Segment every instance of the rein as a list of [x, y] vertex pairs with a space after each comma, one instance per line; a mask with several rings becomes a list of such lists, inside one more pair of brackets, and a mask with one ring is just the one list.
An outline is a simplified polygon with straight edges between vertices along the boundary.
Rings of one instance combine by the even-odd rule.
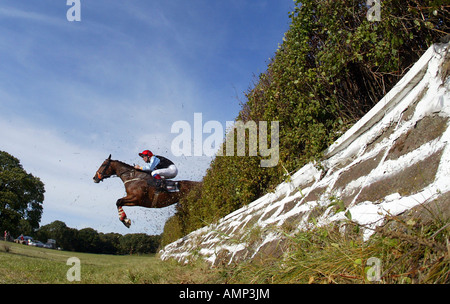
[[[122, 176], [128, 173], [130, 174], [129, 176], [130, 180], [123, 181], [124, 185], [125, 185], [131, 182], [136, 181], [142, 180], [146, 180], [145, 178], [139, 177], [132, 178], [134, 175], [135, 177], [136, 170], [133, 168], [129, 168], [131, 169], [126, 169], [121, 173], [118, 174], [116, 173], [117, 176], [123, 180]], [[104, 177], [105, 173], [111, 164], [112, 160], [110, 159], [108, 159], [108, 161], [103, 169], [101, 173], [97, 171], [97, 177], [101, 182], [104, 178], [111, 177], [109, 176], [105, 176]], [[157, 185], [153, 185], [151, 186], [155, 186]]]
[[[132, 177], [136, 171], [135, 171], [134, 167], [133, 169], [127, 170], [126, 170], [123, 172], [119, 174], [118, 175], [119, 178], [122, 178], [122, 174], [123, 175], [127, 173], [130, 173], [130, 177]], [[143, 178], [137, 177], [138, 178], [134, 178], [129, 180], [123, 181], [124, 185], [126, 185], [126, 184], [131, 182], [140, 180], [144, 180]]]
[[97, 170], [97, 176], [100, 181], [104, 180], [103, 179], [103, 176], [110, 165], [111, 161], [110, 157], [108, 160], [108, 163], [107, 163], [102, 171], [102, 173], [99, 173]]

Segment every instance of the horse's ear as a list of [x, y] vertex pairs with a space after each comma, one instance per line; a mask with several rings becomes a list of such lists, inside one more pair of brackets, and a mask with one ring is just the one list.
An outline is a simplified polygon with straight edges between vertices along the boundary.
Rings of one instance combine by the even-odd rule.
[[111, 153], [108, 158], [108, 160], [111, 160]]

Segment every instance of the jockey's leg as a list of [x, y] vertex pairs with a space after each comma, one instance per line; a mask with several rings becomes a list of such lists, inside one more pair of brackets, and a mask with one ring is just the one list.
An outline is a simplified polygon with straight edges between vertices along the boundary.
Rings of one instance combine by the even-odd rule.
[[169, 167], [156, 170], [152, 172], [153, 177], [157, 179], [159, 178], [155, 176], [157, 175], [161, 178], [170, 179], [174, 178], [178, 174], [178, 170], [175, 165], [170, 165]]
[[153, 171], [152, 174], [155, 179], [159, 180], [161, 181], [157, 183], [158, 187], [157, 191], [172, 191], [175, 189], [168, 189], [167, 186], [166, 179], [171, 179], [177, 176], [178, 172], [178, 170], [175, 165], [170, 165], [169, 167], [165, 168], [163, 168]]

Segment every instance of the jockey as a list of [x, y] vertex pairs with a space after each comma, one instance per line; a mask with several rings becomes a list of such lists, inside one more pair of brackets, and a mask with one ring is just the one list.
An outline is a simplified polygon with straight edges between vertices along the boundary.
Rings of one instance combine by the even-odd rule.
[[157, 155], [153, 155], [152, 151], [146, 150], [138, 155], [143, 158], [143, 160], [147, 163], [143, 166], [136, 165], [135, 168], [138, 169], [149, 172], [154, 178], [160, 180], [161, 178], [166, 179], [170, 179], [176, 177], [178, 170], [172, 161], [162, 156]]

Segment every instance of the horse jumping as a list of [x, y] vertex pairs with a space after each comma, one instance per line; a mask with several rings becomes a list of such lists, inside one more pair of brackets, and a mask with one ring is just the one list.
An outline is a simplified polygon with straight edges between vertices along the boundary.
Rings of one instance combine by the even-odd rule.
[[118, 211], [120, 220], [128, 229], [131, 225], [131, 220], [127, 218], [126, 214], [123, 210], [123, 206], [139, 206], [149, 208], [161, 208], [169, 206], [178, 202], [180, 198], [186, 195], [195, 185], [200, 183], [186, 180], [175, 182], [178, 188], [176, 192], [171, 192], [158, 189], [157, 185], [158, 181], [149, 174], [132, 166], [116, 160], [111, 160], [111, 154], [102, 164], [93, 178], [94, 182], [97, 183], [114, 175], [118, 176], [124, 183], [127, 195], [117, 200], [116, 204]]

